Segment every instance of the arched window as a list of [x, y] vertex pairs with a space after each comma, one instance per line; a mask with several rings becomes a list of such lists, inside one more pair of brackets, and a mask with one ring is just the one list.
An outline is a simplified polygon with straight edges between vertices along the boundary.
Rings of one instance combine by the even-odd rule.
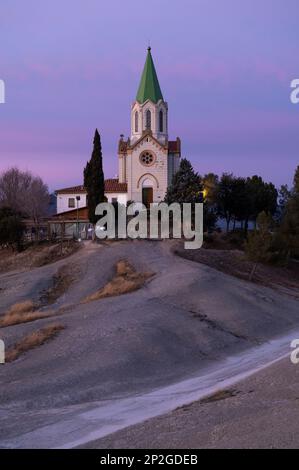
[[161, 109], [159, 112], [159, 132], [163, 132], [163, 112]]
[[145, 126], [147, 130], [151, 130], [151, 111], [148, 109], [146, 112], [146, 126]]
[[135, 117], [135, 131], [137, 134], [138, 130], [138, 113], [136, 110], [135, 115], [134, 119]]

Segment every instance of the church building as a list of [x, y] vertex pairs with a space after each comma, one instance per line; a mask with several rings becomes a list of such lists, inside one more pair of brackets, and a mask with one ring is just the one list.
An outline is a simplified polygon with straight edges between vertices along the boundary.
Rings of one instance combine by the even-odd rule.
[[[158, 203], [163, 201], [168, 187], [171, 183], [173, 176], [179, 167], [181, 154], [181, 143], [178, 137], [174, 141], [168, 140], [168, 104], [164, 100], [157, 76], [151, 53], [151, 48], [149, 47], [136, 98], [131, 107], [131, 136], [125, 140], [122, 134], [118, 145], [118, 179], [105, 179], [105, 192], [108, 202], [118, 202], [122, 204], [133, 201], [138, 206], [141, 202], [147, 207], [152, 203]], [[57, 190], [57, 214], [74, 210], [77, 206], [81, 208], [86, 207], [86, 192], [83, 186], [74, 187]]]

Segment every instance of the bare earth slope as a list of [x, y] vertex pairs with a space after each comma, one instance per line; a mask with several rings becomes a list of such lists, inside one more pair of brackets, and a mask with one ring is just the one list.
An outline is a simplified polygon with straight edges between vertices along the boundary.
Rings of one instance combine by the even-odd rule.
[[291, 364], [290, 359], [285, 359], [276, 364], [229, 388], [224, 393], [214, 394], [207, 398], [179, 408], [171, 413], [157, 417], [140, 424], [124, 429], [99, 440], [87, 444], [81, 447], [90, 448], [115, 449], [120, 448], [172, 449], [179, 448], [189, 449], [210, 448], [286, 448], [299, 449], [299, 366]]
[[[15, 301], [30, 299], [39, 302], [45, 290], [51, 288], [53, 277], [62, 266], [72, 274], [73, 281], [66, 291], [50, 306], [45, 305], [43, 310], [52, 309], [55, 317], [65, 328], [54, 340], [26, 353], [14, 362], [0, 366], [0, 447], [42, 446], [38, 439], [40, 427], [55, 424], [59, 440], [59, 430], [65, 435], [64, 423], [82, 410], [99, 404], [148, 392], [193, 376], [200, 375], [200, 371], [230, 355], [239, 353], [299, 327], [298, 302], [267, 288], [236, 279], [208, 267], [177, 257], [172, 253], [168, 242], [126, 241], [102, 245], [86, 244], [84, 248], [67, 259], [23, 273], [1, 274], [0, 311], [4, 313]], [[155, 276], [141, 289], [132, 293], [81, 304], [82, 300], [103, 286], [113, 277], [115, 262], [125, 258], [140, 272], [154, 272]], [[41, 319], [31, 323], [21, 324], [0, 329], [0, 336], [8, 347], [30, 332], [48, 325], [50, 319]], [[82, 434], [86, 430], [82, 422]], [[49, 446], [58, 444], [49, 441]]]

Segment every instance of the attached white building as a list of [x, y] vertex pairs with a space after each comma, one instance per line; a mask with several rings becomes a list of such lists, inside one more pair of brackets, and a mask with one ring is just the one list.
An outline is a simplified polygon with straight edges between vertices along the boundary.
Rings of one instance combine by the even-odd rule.
[[[65, 212], [83, 208], [87, 206], [87, 194], [85, 189], [83, 185], [60, 189], [56, 191], [57, 201], [57, 214], [63, 213]], [[118, 179], [106, 179], [105, 182], [105, 195], [107, 198], [108, 202], [118, 202], [122, 204], [126, 205], [127, 201], [127, 185], [119, 183]]]

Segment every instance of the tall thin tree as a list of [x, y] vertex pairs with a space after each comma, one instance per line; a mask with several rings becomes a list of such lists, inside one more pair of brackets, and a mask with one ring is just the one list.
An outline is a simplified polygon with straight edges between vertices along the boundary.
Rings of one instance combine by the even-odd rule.
[[88, 214], [90, 222], [94, 224], [97, 222], [98, 218], [95, 214], [96, 206], [100, 203], [105, 201], [104, 190], [104, 177], [102, 161], [102, 151], [100, 134], [96, 128], [93, 143], [93, 150], [92, 155], [90, 161], [88, 161], [84, 170], [84, 185], [86, 189], [87, 193], [87, 198]]

